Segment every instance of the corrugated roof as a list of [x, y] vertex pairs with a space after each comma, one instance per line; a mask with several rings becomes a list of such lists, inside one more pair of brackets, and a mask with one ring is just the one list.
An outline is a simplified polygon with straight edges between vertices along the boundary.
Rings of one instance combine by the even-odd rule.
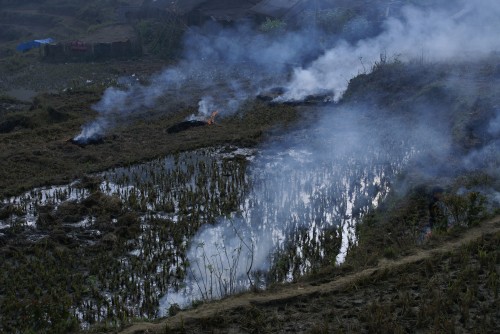
[[285, 16], [295, 8], [303, 2], [303, 0], [264, 0], [252, 7], [251, 11], [258, 14], [274, 17], [281, 18]]

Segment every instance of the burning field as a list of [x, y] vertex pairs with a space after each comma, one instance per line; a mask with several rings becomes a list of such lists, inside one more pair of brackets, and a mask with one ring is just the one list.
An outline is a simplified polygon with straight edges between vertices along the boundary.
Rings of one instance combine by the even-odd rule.
[[86, 138], [81, 136], [77, 136], [73, 138], [68, 139], [67, 142], [68, 142], [81, 147], [84, 147], [88, 145], [96, 145], [103, 144], [104, 142], [104, 138], [98, 135]]
[[[216, 124], [215, 119], [216, 115], [217, 117], [218, 111], [214, 111], [209, 118], [205, 120], [193, 119], [186, 120], [178, 123], [172, 126], [167, 129], [167, 132], [171, 134], [176, 133], [187, 130], [194, 127], [205, 126], [209, 125], [208, 126]], [[193, 117], [192, 115], [191, 118]]]
[[[177, 61], [143, 81], [124, 77], [110, 86], [41, 94], [29, 105], [5, 100], [14, 106], [1, 114], [0, 153], [0, 332], [60, 332], [121, 330], [139, 319], [155, 320], [167, 316], [174, 318], [158, 330], [260, 332], [296, 331], [411, 332], [494, 331], [498, 326], [498, 227], [495, 218], [500, 212], [500, 84], [498, 30], [498, 24], [499, 5], [489, 0], [471, 4], [456, 0], [453, 5], [408, 6], [382, 17], [364, 11], [316, 13], [317, 25], [328, 19], [345, 20], [343, 29], [328, 29], [303, 23], [269, 33], [248, 23], [225, 26], [212, 23], [186, 31], [183, 53]], [[279, 292], [285, 282], [291, 290], [248, 306], [251, 296], [243, 292]], [[231, 296], [227, 310], [209, 313], [211, 302]], [[202, 316], [185, 323], [181, 310], [198, 307]], [[463, 51], [464, 44], [474, 53]]]
[[284, 87], [274, 87], [266, 91], [259, 93], [256, 97], [257, 99], [268, 102], [270, 105], [277, 104], [285, 104], [298, 106], [303, 105], [319, 105], [317, 106], [333, 103], [335, 95], [333, 91], [328, 90], [324, 90], [316, 92], [317, 93], [307, 95], [298, 99], [293, 99], [289, 100], [285, 98], [287, 91]]

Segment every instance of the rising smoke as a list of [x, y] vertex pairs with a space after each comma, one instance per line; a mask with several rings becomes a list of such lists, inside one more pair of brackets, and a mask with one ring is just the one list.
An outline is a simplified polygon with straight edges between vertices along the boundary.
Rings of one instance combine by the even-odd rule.
[[[221, 218], [215, 226], [207, 225], [191, 239], [188, 254], [189, 267], [183, 290], [170, 290], [159, 303], [163, 316], [174, 302], [182, 307], [189, 306], [192, 301], [218, 298], [256, 286], [261, 288], [271, 267], [278, 260], [280, 251], [295, 254], [295, 260], [286, 263], [287, 272], [283, 279], [290, 281], [312, 269], [311, 256], [325, 260], [333, 255], [320, 250], [338, 241], [338, 248], [334, 248], [334, 263], [342, 263], [349, 249], [356, 244], [356, 224], [369, 209], [379, 204], [386, 196], [396, 175], [414, 161], [424, 159], [428, 155], [446, 154], [441, 144], [447, 141], [447, 135], [439, 128], [415, 126], [368, 105], [355, 107], [350, 106], [326, 107], [322, 111], [323, 117], [306, 128], [288, 133], [281, 141], [266, 144], [252, 162], [249, 173], [252, 179], [252, 188], [238, 210], [229, 218]], [[335, 239], [326, 238], [325, 231], [335, 231]], [[310, 245], [316, 245], [318, 252], [310, 249]], [[256, 272], [264, 274], [264, 278], [252, 274]]]
[[288, 85], [289, 91], [278, 100], [299, 100], [322, 89], [330, 89], [336, 93], [336, 100], [340, 99], [347, 88], [350, 79], [359, 74], [368, 73], [377, 62], [383, 62], [397, 59], [403, 61], [448, 62], [461, 61], [473, 61], [486, 56], [500, 49], [500, 41], [497, 37], [497, 33], [500, 29], [500, 2], [493, 0], [455, 2], [456, 6], [444, 9], [406, 7], [402, 9], [401, 18], [390, 17], [383, 24], [383, 33], [373, 38], [361, 40], [353, 44], [340, 40], [337, 45], [326, 52], [307, 67], [298, 67], [294, 69], [293, 78]]
[[[102, 100], [92, 107], [99, 114], [96, 120], [82, 127], [82, 131], [76, 138], [83, 140], [104, 135], [108, 128], [128, 117], [132, 113], [155, 107], [159, 98], [164, 97], [168, 100], [192, 101], [199, 91], [204, 91], [198, 98], [204, 100], [198, 114], [191, 117], [206, 117], [206, 106], [218, 110], [222, 116], [236, 112], [243, 102], [265, 88], [278, 85], [287, 86], [287, 92], [276, 101], [296, 101], [321, 91], [333, 90], [337, 101], [341, 98], [347, 87], [350, 79], [361, 73], [368, 73], [377, 62], [392, 60], [396, 58], [403, 61], [456, 61], [477, 59], [499, 49], [500, 42], [497, 36], [500, 26], [498, 18], [500, 14], [499, 3], [494, 0], [481, 0], [472, 2], [468, 1], [451, 1], [445, 9], [405, 7], [399, 17], [388, 17], [384, 22], [382, 31], [378, 36], [352, 42], [351, 38], [343, 39], [341, 35], [332, 40], [329, 36], [319, 37], [321, 32], [308, 26], [294, 31], [281, 34], [279, 38], [261, 33], [250, 23], [242, 24], [232, 28], [224, 28], [212, 22], [203, 27], [190, 29], [185, 36], [182, 60], [176, 65], [154, 76], [147, 85], [135, 83], [107, 89]], [[319, 40], [329, 40], [334, 46], [323, 51], [320, 46]], [[293, 67], [292, 78], [287, 84], [286, 78]], [[316, 60], [309, 62], [313, 55], [323, 53]]]
[[[161, 308], [164, 313], [174, 302], [186, 307], [191, 300], [204, 299], [207, 291], [218, 291], [210, 297], [220, 297], [226, 295], [220, 288], [221, 283], [234, 282], [237, 291], [256, 283], [248, 276], [249, 262], [251, 258], [252, 269], [268, 270], [273, 260], [272, 254], [285, 244], [289, 233], [298, 227], [307, 229], [308, 241], [317, 242], [317, 222], [321, 222], [320, 229], [330, 226], [341, 226], [342, 243], [337, 261], [342, 262], [346, 251], [355, 243], [354, 228], [356, 221], [369, 206], [376, 205], [374, 198], [383, 199], [394, 176], [413, 161], [419, 160], [421, 176], [431, 178], [442, 172], [436, 168], [434, 157], [450, 156], [452, 128], [433, 122], [434, 113], [444, 106], [429, 104], [416, 106], [410, 111], [418, 115], [411, 126], [393, 118], [383, 116], [380, 123], [374, 123], [369, 113], [385, 113], [370, 106], [356, 107], [329, 107], [327, 114], [318, 123], [306, 129], [306, 133], [288, 135], [282, 143], [272, 143], [250, 166], [257, 181], [247, 202], [241, 206], [237, 225], [224, 218], [216, 226], [204, 228], [192, 239], [188, 257], [191, 264], [203, 269], [192, 269], [186, 280], [186, 291], [171, 291], [162, 299]], [[440, 8], [403, 8], [400, 16], [386, 18], [380, 35], [352, 43], [342, 39], [337, 40], [334, 46], [308, 65], [295, 67], [290, 81], [285, 85], [288, 90], [278, 101], [300, 100], [309, 95], [326, 89], [335, 91], [337, 102], [341, 99], [351, 79], [360, 73], [369, 73], [377, 63], [393, 61], [429, 63], [456, 63], [480, 60], [500, 50], [500, 41], [497, 36], [500, 26], [500, 3], [491, 0], [473, 2], [457, 1]], [[499, 125], [500, 113], [496, 110], [488, 128], [491, 140], [459, 157], [459, 168], [474, 169], [489, 156], [490, 174], [498, 174]], [[218, 259], [222, 251], [221, 241], [242, 262], [220, 261], [207, 272], [205, 259]], [[251, 58], [251, 54], [239, 55], [240, 47], [223, 40], [226, 49], [236, 49], [233, 60]], [[233, 278], [229, 275], [212, 275], [230, 271], [236, 274]], [[257, 64], [261, 58], [252, 58], [252, 64]], [[199, 109], [206, 109], [206, 103], [202, 102]], [[253, 254], [254, 249], [260, 249], [258, 255]], [[335, 198], [330, 204], [327, 198]], [[305, 214], [310, 208], [313, 213]], [[493, 198], [499, 194], [493, 191]], [[315, 210], [318, 198], [320, 202]]]
[[279, 39], [274, 36], [259, 33], [251, 23], [242, 24], [232, 28], [224, 28], [219, 24], [211, 22], [202, 27], [193, 27], [185, 34], [182, 58], [177, 64], [151, 77], [149, 85], [125, 81], [118, 87], [111, 87], [106, 90], [101, 100], [92, 107], [98, 114], [97, 119], [82, 127], [82, 131], [76, 138], [84, 140], [97, 136], [103, 136], [109, 127], [142, 110], [156, 107], [158, 101], [172, 101], [192, 103], [193, 99], [200, 99], [198, 113], [190, 118], [203, 118], [218, 109], [220, 116], [228, 115], [236, 112], [244, 101], [255, 96], [262, 88], [270, 86], [286, 79], [287, 70], [294, 66], [300, 65], [309, 54], [314, 53], [318, 47], [310, 42], [312, 31], [291, 32], [281, 35]]
[[[304, 227], [307, 240], [319, 243], [322, 228], [339, 226], [342, 239], [338, 263], [355, 241], [354, 231], [357, 220], [374, 202], [383, 199], [389, 188], [391, 179], [406, 165], [415, 159], [430, 167], [420, 172], [434, 175], [438, 172], [432, 158], [449, 154], [451, 129], [435, 126], [428, 111], [442, 107], [428, 105], [412, 111], [423, 113], [411, 127], [395, 119], [387, 118], [377, 124], [366, 122], [367, 113], [383, 113], [371, 106], [332, 108], [325, 111], [329, 115], [302, 132], [289, 135], [280, 143], [272, 143], [250, 167], [257, 182], [248, 199], [230, 219], [221, 219], [217, 225], [204, 227], [190, 242], [188, 257], [190, 264], [185, 290], [169, 292], [160, 303], [164, 313], [173, 302], [185, 306], [192, 300], [216, 298], [245, 289], [259, 281], [249, 271], [267, 271], [273, 261], [272, 254], [285, 245], [291, 232]], [[500, 2], [493, 0], [452, 1], [438, 8], [404, 7], [398, 16], [385, 18], [379, 35], [355, 41], [351, 38], [335, 38], [323, 51], [316, 43], [318, 31], [310, 28], [282, 34], [279, 38], [258, 33], [250, 23], [226, 29], [214, 23], [200, 28], [193, 28], [185, 36], [183, 61], [153, 77], [147, 86], [134, 83], [108, 89], [94, 108], [100, 115], [93, 123], [84, 126], [78, 138], [101, 137], [110, 126], [142, 108], [154, 108], [158, 100], [166, 96], [177, 99], [198, 97], [198, 113], [191, 118], [205, 117], [216, 108], [222, 116], [237, 112], [242, 102], [268, 87], [284, 86], [287, 92], [276, 101], [295, 101], [320, 91], [334, 90], [336, 101], [340, 101], [351, 79], [359, 74], [369, 73], [376, 64], [398, 60], [403, 62], [446, 63], [478, 60], [500, 50], [500, 19]], [[498, 173], [500, 115], [497, 109], [488, 129], [491, 139], [487, 144], [469, 151], [463, 156], [461, 168], [473, 170], [481, 162], [487, 161], [491, 173]], [[311, 55], [320, 55], [311, 61]]]

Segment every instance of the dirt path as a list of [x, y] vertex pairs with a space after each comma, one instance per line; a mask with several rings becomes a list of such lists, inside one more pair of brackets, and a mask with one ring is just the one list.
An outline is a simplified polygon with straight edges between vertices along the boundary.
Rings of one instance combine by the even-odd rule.
[[219, 314], [228, 314], [234, 310], [273, 304], [284, 303], [299, 298], [304, 298], [343, 290], [360, 280], [376, 274], [377, 272], [392, 269], [431, 258], [440, 254], [444, 254], [458, 250], [462, 246], [479, 239], [483, 235], [500, 233], [500, 215], [484, 223], [480, 226], [469, 230], [462, 236], [443, 244], [438, 247], [426, 250], [418, 250], [415, 254], [395, 260], [383, 260], [375, 267], [363, 270], [359, 272], [336, 278], [331, 281], [319, 285], [301, 284], [293, 284], [284, 286], [277, 291], [256, 293], [249, 293], [231, 297], [223, 300], [202, 305], [198, 308], [181, 312], [175, 316], [163, 319], [156, 323], [137, 323], [125, 329], [121, 333], [153, 333], [164, 332], [166, 327], [174, 328]]

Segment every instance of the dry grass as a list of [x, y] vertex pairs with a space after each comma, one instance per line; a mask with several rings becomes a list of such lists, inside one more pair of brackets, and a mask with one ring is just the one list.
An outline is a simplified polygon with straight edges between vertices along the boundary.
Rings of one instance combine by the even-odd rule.
[[[225, 331], [258, 333], [263, 332], [290, 331], [319, 333], [333, 331], [358, 332], [406, 332], [418, 328], [424, 331], [447, 332], [455, 329], [469, 331], [475, 328], [485, 332], [498, 328], [498, 295], [498, 235], [486, 238], [453, 253], [394, 269], [384, 270], [333, 293], [314, 294], [236, 310], [230, 314], [208, 315], [199, 322], [188, 322], [168, 330], [174, 332]], [[141, 313], [153, 317], [158, 301], [158, 295], [143, 301], [133, 277], [155, 270], [137, 260], [131, 264], [129, 272], [121, 272], [116, 260], [129, 252], [130, 241], [135, 242], [139, 231], [136, 213], [144, 211], [142, 203], [129, 203], [132, 209], [126, 209], [124, 204], [91, 189], [95, 192], [80, 205], [68, 202], [56, 211], [46, 208], [39, 222], [44, 237], [34, 242], [25, 239], [32, 232], [14, 225], [0, 241], [4, 269], [0, 275], [5, 285], [0, 286], [3, 328], [12, 330], [23, 323], [28, 331], [41, 322], [50, 330], [57, 332], [75, 330], [78, 325], [68, 310], [78, 301], [88, 299], [88, 309], [98, 310], [85, 321], [100, 321], [108, 329], [134, 320], [119, 300], [104, 301], [100, 292], [104, 289], [124, 291], [130, 299], [142, 307]], [[30, 110], [17, 110], [2, 117], [0, 140], [0, 198], [40, 185], [64, 182], [116, 166], [124, 166], [181, 151], [227, 143], [253, 147], [264, 139], [271, 140], [299, 120], [299, 107], [271, 106], [250, 101], [236, 116], [219, 119], [217, 126], [201, 127], [172, 135], [166, 129], [195, 111], [195, 104], [166, 105], [164, 110], [144, 110], [133, 115], [128, 123], [115, 127], [104, 139], [103, 144], [80, 147], [66, 141], [80, 131], [80, 126], [96, 116], [89, 107], [101, 98], [102, 88], [78, 89], [65, 93], [39, 95]], [[307, 279], [312, 284], [331, 281], [335, 276], [373, 266], [388, 259], [397, 259], [415, 251], [423, 223], [428, 222], [429, 184], [420, 185], [418, 177], [407, 176], [416, 186], [409, 192], [388, 199], [378, 210], [367, 215], [359, 233], [358, 247], [353, 249], [344, 268], [325, 267]], [[433, 81], [440, 81], [440, 73], [422, 80], [434, 67], [427, 68], [420, 74], [413, 68], [395, 64], [366, 77], [355, 79], [344, 103], [356, 103], [358, 97], [366, 95], [375, 99], [392, 113], [428, 97], [438, 101], [442, 96], [442, 87]], [[98, 217], [96, 224], [104, 234], [98, 237], [87, 235], [89, 247], [80, 247], [70, 238], [62, 223], [78, 221], [90, 211]], [[480, 126], [468, 132], [469, 126], [479, 124], [475, 117], [456, 120], [456, 144], [461, 150], [476, 146], [469, 135], [480, 130]], [[183, 229], [193, 234], [197, 227], [187, 220], [177, 224], [164, 220], [153, 226], [151, 234], [175, 235], [179, 246]], [[457, 185], [484, 185], [489, 179], [472, 181], [471, 175], [459, 175]], [[452, 233], [435, 234], [426, 247], [434, 246], [455, 237]], [[101, 319], [95, 315], [114, 309], [115, 318]], [[473, 103], [466, 106], [475, 108], [486, 119], [488, 109]], [[172, 279], [182, 280], [183, 273], [179, 270]], [[141, 249], [147, 255], [151, 254], [150, 246]], [[108, 223], [112, 219], [117, 219], [116, 227]], [[453, 111], [459, 104], [452, 103], [449, 110]], [[412, 115], [404, 113], [401, 117], [412, 119]], [[151, 279], [147, 288], [156, 283]], [[394, 102], [394, 92], [400, 99]], [[445, 158], [437, 163], [449, 162]], [[93, 181], [85, 185], [92, 188]]]
[[[309, 289], [308, 284], [285, 287], [276, 292], [276, 296], [285, 296], [287, 291], [296, 297], [272, 298], [266, 302], [264, 297], [248, 296], [251, 305], [225, 309], [213, 306], [225, 315], [198, 317], [182, 324], [182, 328], [175, 326], [173, 321], [167, 322], [171, 333], [194, 333], [202, 331], [217, 333], [270, 333], [283, 332], [306, 333], [356, 332], [361, 333], [404, 333], [417, 331], [426, 332], [471, 332], [486, 333], [495, 332], [500, 323], [497, 309], [500, 301], [498, 297], [500, 262], [500, 236], [498, 232], [488, 233], [471, 242], [466, 242], [461, 246], [446, 252], [446, 243], [430, 256], [415, 261], [408, 259], [407, 263], [393, 266], [389, 265], [364, 274], [346, 276], [352, 280], [350, 284], [330, 282], [332, 289], [317, 287], [302, 295], [294, 289], [302, 287]], [[242, 305], [246, 296], [239, 296]], [[127, 333], [135, 332], [129, 329]], [[233, 304], [228, 300], [227, 305]]]
[[171, 153], [227, 143], [231, 143], [243, 146], [254, 146], [263, 138], [263, 134], [274, 128], [290, 126], [297, 118], [298, 114], [295, 108], [282, 106], [269, 107], [264, 104], [252, 103], [243, 110], [242, 115], [219, 119], [217, 126], [209, 126], [193, 129], [177, 134], [168, 134], [166, 130], [174, 124], [195, 111], [194, 107], [186, 106], [170, 106], [175, 110], [161, 111], [146, 111], [133, 115], [135, 120], [130, 124], [112, 129], [100, 145], [90, 145], [83, 148], [66, 141], [79, 133], [81, 125], [93, 119], [95, 113], [91, 111], [90, 106], [100, 99], [100, 91], [87, 90], [85, 91], [57, 94], [47, 94], [37, 98], [33, 110], [14, 113], [0, 124], [5, 130], [0, 135], [0, 144], [2, 148], [0, 155], [0, 197], [13, 195], [37, 186], [64, 182], [87, 173], [105, 170], [115, 166], [126, 165], [163, 156]]

